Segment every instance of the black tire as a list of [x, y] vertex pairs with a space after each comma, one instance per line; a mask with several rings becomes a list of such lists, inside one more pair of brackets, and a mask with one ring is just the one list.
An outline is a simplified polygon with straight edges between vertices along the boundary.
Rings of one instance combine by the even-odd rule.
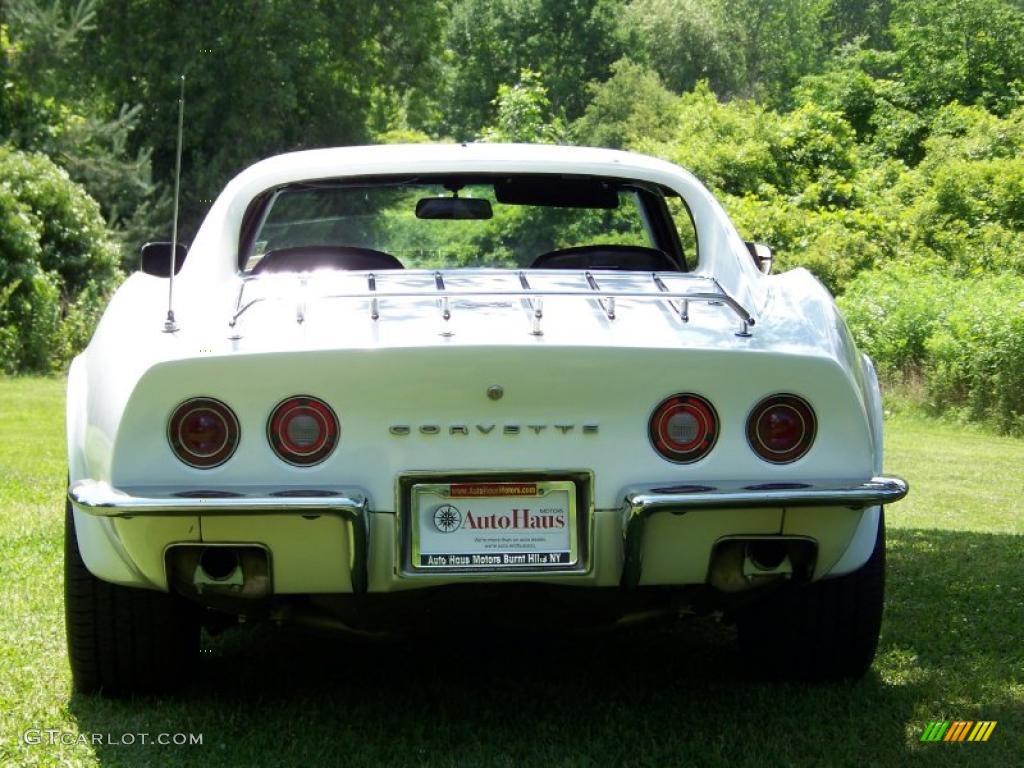
[[883, 510], [880, 516], [874, 549], [867, 562], [859, 569], [843, 576], [781, 590], [751, 605], [736, 618], [741, 653], [750, 671], [757, 676], [776, 677], [813, 681], [851, 680], [862, 677], [870, 667], [876, 652], [883, 610], [885, 566], [885, 527]]
[[74, 688], [76, 692], [118, 695], [165, 691], [186, 679], [198, 654], [200, 626], [196, 608], [176, 595], [145, 589], [120, 586], [98, 579], [88, 571], [80, 555], [71, 504], [67, 502], [65, 523], [65, 612], [67, 643]]

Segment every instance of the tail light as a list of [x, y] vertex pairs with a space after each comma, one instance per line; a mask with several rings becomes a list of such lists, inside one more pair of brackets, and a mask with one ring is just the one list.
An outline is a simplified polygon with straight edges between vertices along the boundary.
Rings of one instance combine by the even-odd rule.
[[294, 396], [283, 401], [274, 408], [268, 423], [268, 439], [273, 450], [283, 461], [305, 467], [316, 464], [327, 458], [336, 446], [339, 436], [339, 423], [334, 411], [322, 400], [309, 396]]
[[792, 394], [779, 394], [763, 399], [753, 410], [747, 420], [747, 439], [754, 452], [765, 461], [778, 464], [790, 463], [804, 456], [812, 445], [816, 435], [816, 419], [813, 409], [804, 399]]
[[677, 463], [692, 463], [704, 457], [713, 448], [718, 436], [717, 414], [709, 401], [695, 394], [677, 394], [665, 400], [654, 410], [649, 422], [649, 437], [654, 447], [665, 459]]
[[173, 451], [180, 460], [189, 466], [206, 469], [221, 465], [233, 455], [238, 444], [240, 433], [237, 417], [227, 405], [213, 398], [201, 397], [187, 400], [176, 407], [168, 423], [168, 439]]

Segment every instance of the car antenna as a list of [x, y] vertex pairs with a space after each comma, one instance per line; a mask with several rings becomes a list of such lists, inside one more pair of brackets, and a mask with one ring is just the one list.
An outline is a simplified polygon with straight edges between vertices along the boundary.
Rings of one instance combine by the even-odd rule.
[[178, 220], [180, 193], [180, 185], [183, 127], [185, 76], [183, 73], [180, 77], [180, 94], [178, 102], [178, 119], [177, 138], [172, 229], [171, 268], [169, 278], [167, 315], [164, 325], [164, 333], [175, 333], [179, 328], [175, 319], [173, 308], [173, 288], [174, 276], [177, 269], [177, 257]]

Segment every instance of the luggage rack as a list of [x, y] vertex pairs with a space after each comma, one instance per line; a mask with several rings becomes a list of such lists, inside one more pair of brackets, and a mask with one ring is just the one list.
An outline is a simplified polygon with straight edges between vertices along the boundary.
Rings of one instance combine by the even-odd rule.
[[[403, 270], [392, 272], [340, 273], [348, 280], [363, 281], [365, 286], [356, 290], [330, 291], [317, 295], [316, 299], [361, 300], [369, 302], [369, 318], [377, 322], [382, 316], [384, 300], [437, 298], [442, 335], [451, 336], [452, 301], [462, 298], [508, 298], [521, 299], [530, 319], [530, 333], [535, 336], [543, 336], [544, 299], [555, 297], [581, 297], [595, 301], [610, 323], [617, 318], [616, 299], [663, 301], [683, 323], [689, 323], [691, 301], [726, 307], [739, 319], [740, 326], [734, 335], [749, 338], [756, 319], [720, 285], [716, 278], [654, 272], [646, 273], [605, 273], [601, 274], [602, 285], [592, 271], [530, 270], [529, 277], [558, 278], [561, 283], [578, 277], [580, 283], [549, 288], [533, 286], [525, 270], [461, 270], [457, 271]], [[229, 325], [234, 332], [232, 338], [241, 338], [237, 328], [239, 319], [252, 307], [263, 302], [289, 300], [296, 300], [296, 320], [303, 323], [309, 298], [310, 275], [304, 273], [296, 276], [296, 292], [278, 296], [259, 296], [246, 300], [245, 294], [248, 283], [265, 278], [251, 276], [243, 279]], [[450, 282], [473, 277], [490, 280], [508, 278], [507, 285], [479, 287], [452, 286]], [[681, 290], [670, 288], [665, 280], [680, 280], [705, 284], [698, 289]], [[391, 289], [383, 284], [397, 278], [407, 285]], [[420, 278], [423, 284], [412, 286], [406, 283]], [[709, 283], [714, 290], [703, 289]]]

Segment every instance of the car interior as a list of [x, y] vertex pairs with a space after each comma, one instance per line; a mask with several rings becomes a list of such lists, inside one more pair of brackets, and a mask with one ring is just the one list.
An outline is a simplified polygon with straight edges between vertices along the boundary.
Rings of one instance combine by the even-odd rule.
[[484, 253], [499, 246], [505, 248], [498, 263], [456, 263], [451, 266], [489, 266], [552, 270], [686, 271], [690, 268], [677, 227], [665, 199], [675, 194], [652, 184], [619, 179], [536, 174], [515, 176], [443, 176], [326, 180], [290, 184], [266, 191], [252, 202], [244, 217], [239, 247], [239, 269], [249, 275], [320, 270], [394, 270], [408, 268], [449, 268], [418, 259], [415, 247], [429, 242], [441, 251], [451, 241]]

